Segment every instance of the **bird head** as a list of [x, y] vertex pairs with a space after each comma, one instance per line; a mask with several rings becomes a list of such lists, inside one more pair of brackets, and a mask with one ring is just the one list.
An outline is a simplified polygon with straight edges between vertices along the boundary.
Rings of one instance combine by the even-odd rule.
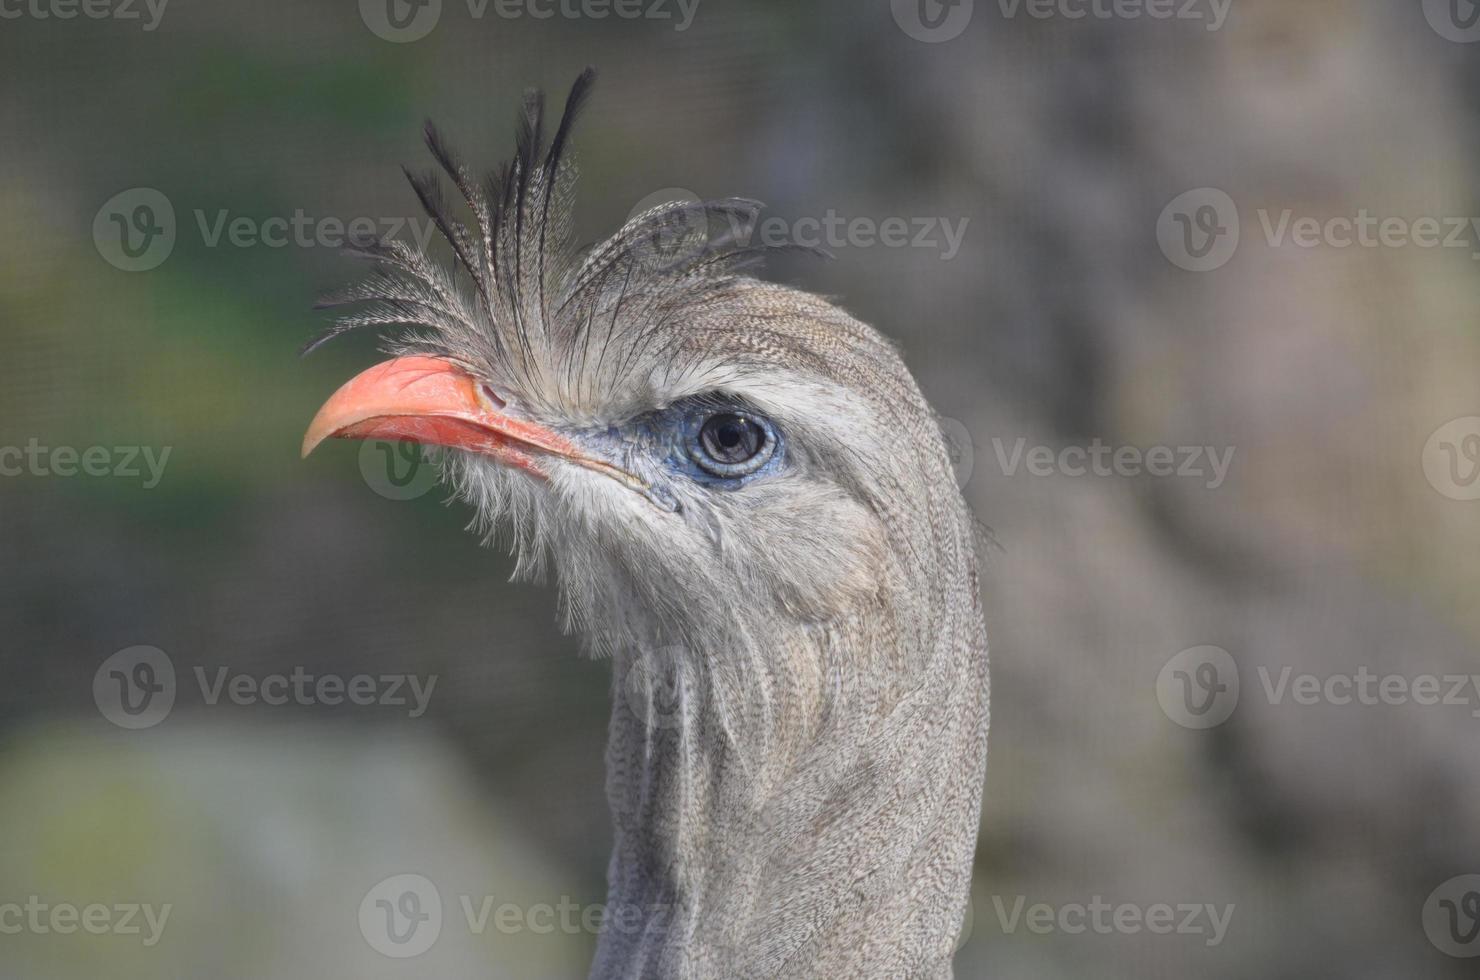
[[635, 216], [611, 238], [580, 251], [569, 246], [574, 168], [568, 145], [571, 126], [590, 89], [590, 71], [578, 78], [547, 148], [539, 94], [525, 96], [514, 160], [484, 179], [473, 178], [429, 124], [427, 145], [466, 208], [466, 220], [455, 219], [435, 174], [407, 176], [452, 251], [452, 271], [402, 242], [363, 248], [379, 267], [370, 277], [326, 302], [352, 306], [319, 341], [359, 326], [389, 329], [385, 350], [394, 356], [347, 382], [317, 413], [303, 441], [304, 455], [326, 438], [407, 440], [446, 448], [443, 478], [475, 511], [475, 525], [488, 536], [507, 535], [524, 573], [554, 564], [567, 616], [601, 650], [631, 645], [705, 651], [732, 667], [748, 657], [772, 677], [797, 671], [773, 662], [797, 637], [861, 615], [890, 615], [890, 594], [915, 594], [919, 613], [890, 628], [928, 630], [929, 606], [941, 593], [938, 544], [959, 558], [961, 503], [937, 423], [893, 347], [877, 333], [819, 297], [748, 277], [743, 270], [758, 253], [741, 234], [709, 235], [710, 226], [743, 230], [758, 206], [742, 199], [666, 205]]

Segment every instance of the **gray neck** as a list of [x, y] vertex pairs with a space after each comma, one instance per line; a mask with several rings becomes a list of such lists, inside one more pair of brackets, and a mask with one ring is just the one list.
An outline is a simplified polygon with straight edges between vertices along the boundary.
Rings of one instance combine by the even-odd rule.
[[881, 626], [887, 616], [800, 632], [773, 661], [783, 664], [764, 687], [736, 680], [732, 691], [715, 678], [725, 676], [726, 660], [658, 652], [616, 658], [614, 705], [607, 756], [608, 794], [615, 826], [615, 847], [609, 869], [608, 917], [591, 973], [593, 979], [834, 976], [947, 977], [967, 898], [985, 768], [988, 688], [985, 641], [972, 573], [950, 612], [908, 638], [882, 643], [876, 637], [903, 632]]

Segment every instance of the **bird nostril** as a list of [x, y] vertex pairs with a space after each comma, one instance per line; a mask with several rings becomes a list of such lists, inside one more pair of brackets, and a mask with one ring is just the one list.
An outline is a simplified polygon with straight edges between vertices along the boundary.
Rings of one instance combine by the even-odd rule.
[[494, 408], [498, 409], [502, 409], [506, 406], [506, 402], [498, 396], [490, 385], [485, 382], [479, 384], [478, 389], [480, 396]]

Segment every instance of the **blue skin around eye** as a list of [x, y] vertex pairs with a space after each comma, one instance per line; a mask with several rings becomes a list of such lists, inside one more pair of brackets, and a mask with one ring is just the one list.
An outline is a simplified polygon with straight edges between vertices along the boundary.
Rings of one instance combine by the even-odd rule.
[[[786, 448], [781, 432], [765, 417], [741, 405], [717, 402], [713, 399], [694, 399], [680, 402], [647, 418], [644, 422], [659, 451], [666, 450], [664, 461], [669, 470], [703, 486], [720, 490], [732, 490], [775, 473], [782, 467]], [[754, 472], [740, 476], [719, 476], [704, 469], [693, 457], [692, 451], [698, 444], [699, 434], [705, 422], [714, 415], [725, 412], [734, 412], [743, 415], [765, 429], [775, 444], [771, 457]]]
[[[604, 445], [614, 462], [630, 464], [634, 456], [659, 460], [676, 482], [682, 480], [716, 491], [734, 490], [783, 471], [786, 466], [787, 444], [782, 432], [766, 417], [741, 403], [726, 399], [701, 396], [684, 400], [626, 423], [587, 433], [587, 438]], [[706, 470], [695, 460], [700, 430], [708, 419], [723, 412], [740, 414], [764, 428], [774, 445], [770, 458], [755, 471], [741, 476], [720, 476]], [[660, 484], [650, 488], [653, 495], [676, 511], [682, 508], [671, 492]]]

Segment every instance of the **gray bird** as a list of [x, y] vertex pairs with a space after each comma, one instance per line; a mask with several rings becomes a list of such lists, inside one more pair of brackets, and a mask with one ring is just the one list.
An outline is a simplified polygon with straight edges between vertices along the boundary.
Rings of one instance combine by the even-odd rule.
[[364, 246], [378, 266], [368, 279], [325, 302], [354, 305], [317, 342], [354, 327], [382, 327], [391, 359], [350, 380], [323, 406], [304, 437], [304, 455], [327, 437], [406, 440], [449, 448], [443, 477], [472, 508], [485, 539], [507, 536], [523, 575], [554, 567], [565, 621], [615, 667], [606, 782], [615, 834], [607, 915], [590, 976], [602, 978], [948, 978], [968, 899], [987, 753], [989, 662], [978, 592], [975, 524], [957, 488], [939, 424], [893, 346], [874, 330], [822, 299], [745, 275], [759, 251], [744, 242], [758, 205], [740, 199], [662, 206], [632, 218], [612, 238], [580, 251], [569, 245], [575, 168], [569, 149], [572, 125], [593, 81], [589, 70], [576, 81], [547, 149], [539, 93], [525, 96], [514, 159], [484, 179], [473, 178], [429, 124], [426, 142], [471, 216], [457, 221], [434, 174], [407, 176], [455, 256], [453, 272], [399, 241]]

